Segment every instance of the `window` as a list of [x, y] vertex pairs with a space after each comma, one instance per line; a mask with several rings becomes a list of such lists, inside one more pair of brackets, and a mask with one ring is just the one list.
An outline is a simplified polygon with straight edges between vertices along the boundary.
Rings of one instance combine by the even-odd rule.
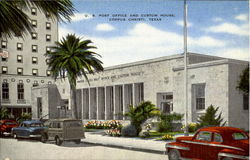
[[1, 48], [7, 48], [7, 42], [5, 41], [1, 41]]
[[216, 133], [214, 133], [214, 142], [223, 142], [223, 140], [220, 134]]
[[17, 68], [17, 74], [19, 75], [23, 75], [23, 68]]
[[207, 141], [211, 141], [212, 133], [210, 132], [203, 131], [199, 133], [196, 138], [198, 140]]
[[37, 27], [37, 20], [31, 20], [31, 23], [33, 27]]
[[51, 29], [51, 23], [50, 22], [46, 22], [46, 29], [49, 30]]
[[8, 101], [9, 97], [9, 84], [7, 82], [3, 82], [5, 83], [2, 83], [2, 99], [7, 99]]
[[38, 62], [38, 58], [36, 57], [32, 57], [32, 64], [37, 64]]
[[17, 50], [22, 50], [23, 48], [23, 44], [21, 43], [17, 43]]
[[32, 52], [37, 52], [38, 50], [38, 46], [36, 45], [32, 45]]
[[2, 74], [7, 74], [8, 72], [8, 67], [4, 66], [2, 66]]
[[17, 83], [17, 94], [18, 100], [23, 100], [24, 98], [24, 84], [23, 83], [19, 83], [18, 85]]
[[21, 55], [17, 55], [17, 61], [18, 63], [22, 63], [23, 61], [23, 56]]
[[32, 69], [32, 75], [37, 76], [38, 74], [38, 69]]
[[249, 110], [249, 94], [243, 94], [243, 109], [245, 110]]
[[46, 47], [46, 53], [50, 52], [51, 51], [50, 47]]
[[31, 34], [32, 39], [37, 39], [37, 33], [33, 32]]
[[35, 8], [31, 8], [31, 14], [33, 15], [37, 15], [37, 9]]
[[7, 58], [6, 57], [2, 57], [2, 62], [6, 62], [7, 60]]
[[205, 84], [193, 84], [192, 87], [194, 97], [193, 101], [194, 99], [194, 105], [195, 105], [197, 110], [201, 110], [205, 109]]
[[46, 12], [46, 18], [50, 18], [51, 16], [49, 12]]
[[47, 70], [47, 76], [50, 76], [51, 75], [51, 71], [49, 70]]
[[47, 65], [49, 64], [49, 59], [47, 59], [45, 60]]
[[237, 140], [241, 140], [248, 139], [248, 138], [244, 133], [238, 132], [240, 133], [234, 133], [232, 134], [233, 138], [233, 139]]
[[51, 35], [47, 34], [46, 35], [46, 40], [47, 42], [51, 41]]
[[33, 84], [33, 87], [39, 86], [38, 81], [35, 80]]

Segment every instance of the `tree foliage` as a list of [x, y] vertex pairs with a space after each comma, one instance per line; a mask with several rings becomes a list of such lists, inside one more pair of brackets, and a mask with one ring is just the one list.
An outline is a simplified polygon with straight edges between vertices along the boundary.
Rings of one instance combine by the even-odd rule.
[[183, 114], [174, 113], [172, 114], [165, 114], [161, 113], [159, 117], [160, 119], [160, 121], [158, 125], [158, 131], [161, 132], [169, 132], [173, 131], [173, 121], [177, 121], [182, 120], [183, 116]]
[[223, 124], [223, 118], [221, 116], [222, 113], [221, 112], [218, 116], [217, 114], [217, 110], [218, 112], [219, 107], [215, 108], [213, 107], [215, 106], [211, 105], [206, 109], [206, 112], [204, 116], [203, 114], [200, 118], [199, 116], [198, 123], [198, 128], [209, 126], [223, 126], [227, 123], [225, 121]]
[[51, 75], [56, 80], [58, 79], [56, 78], [63, 79], [67, 78], [70, 84], [71, 98], [71, 102], [72, 114], [73, 118], [78, 118], [76, 102], [76, 79], [83, 76], [88, 82], [88, 74], [93, 74], [94, 72], [103, 71], [102, 62], [95, 56], [101, 56], [94, 52], [88, 49], [95, 49], [96, 47], [89, 45], [93, 41], [89, 40], [81, 40], [81, 38], [77, 37], [73, 34], [69, 34], [59, 42], [55, 42], [57, 46], [51, 48], [51, 51], [47, 53], [49, 69], [51, 70]]
[[142, 124], [149, 118], [156, 116], [158, 116], [160, 113], [159, 109], [153, 104], [149, 101], [144, 101], [146, 102], [142, 102], [137, 106], [133, 107], [132, 104], [129, 108], [129, 110], [126, 114], [125, 112], [125, 116], [130, 118], [131, 124], [131, 125], [135, 126], [137, 131], [137, 135], [139, 134], [142, 128], [141, 127]]
[[245, 94], [249, 94], [249, 64], [242, 72], [240, 76], [240, 80], [238, 82], [237, 89], [238, 89], [245, 93]]
[[2, 107], [1, 109], [0, 107], [0, 119], [5, 119], [9, 118], [9, 113], [7, 109]]
[[25, 33], [32, 32], [33, 29], [31, 23], [29, 16], [24, 12], [25, 10], [29, 9], [34, 6], [38, 8], [38, 10], [39, 10], [46, 14], [48, 13], [51, 16], [52, 20], [59, 20], [59, 22], [64, 22], [69, 21], [71, 20], [71, 16], [73, 16], [75, 10], [71, 1], [72, 0], [1, 0], [0, 3], [0, 21], [1, 19], [0, 28], [0, 37], [4, 36], [5, 35], [9, 37], [13, 37], [13, 35], [17, 34], [23, 36]]

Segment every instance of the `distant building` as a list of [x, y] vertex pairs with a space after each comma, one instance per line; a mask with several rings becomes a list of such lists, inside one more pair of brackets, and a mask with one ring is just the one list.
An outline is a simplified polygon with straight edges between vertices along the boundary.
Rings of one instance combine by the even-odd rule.
[[[77, 104], [79, 117], [85, 120], [102, 120], [117, 119], [124, 120], [120, 113], [128, 112], [128, 105], [137, 105], [143, 101], [150, 101], [158, 107], [165, 113], [185, 113], [184, 102], [184, 80], [183, 76], [184, 64], [184, 56], [180, 54], [176, 55], [163, 57], [137, 62], [114, 66], [105, 68], [103, 72], [92, 75], [88, 75], [90, 83], [90, 87], [85, 79], [78, 80], [77, 85]], [[237, 82], [243, 69], [247, 66], [248, 62], [198, 54], [189, 53], [188, 58], [189, 63], [188, 68], [188, 122], [196, 122], [199, 116], [205, 113], [206, 108], [212, 104], [216, 107], [219, 107], [219, 112], [222, 112], [223, 119], [227, 121], [227, 125], [233, 126], [241, 128], [249, 129], [249, 112], [248, 97], [244, 96], [240, 91], [236, 89]], [[69, 85], [60, 80], [56, 82], [57, 94], [65, 99], [69, 98]], [[44, 91], [45, 95], [37, 97], [55, 97]], [[34, 93], [34, 99], [36, 99], [37, 89]], [[35, 109], [37, 103], [35, 102], [33, 106]], [[51, 106], [42, 106], [46, 108]], [[61, 102], [56, 103], [60, 104]]]
[[55, 82], [50, 77], [50, 72], [47, 67], [46, 59], [44, 55], [46, 52], [50, 50], [50, 46], [54, 46], [54, 42], [58, 40], [58, 26], [57, 21], [54, 20], [52, 21], [49, 15], [41, 13], [39, 9], [34, 7], [24, 12], [30, 17], [32, 26], [34, 31], [30, 34], [25, 35], [24, 39], [17, 35], [13, 38], [10, 38], [0, 37], [0, 48], [3, 54], [1, 54], [0, 59], [0, 81], [1, 85], [0, 92], [1, 92], [0, 101], [1, 107], [6, 107], [13, 116], [17, 117], [23, 112], [31, 112], [31, 88], [37, 86], [45, 84], [51, 84]]

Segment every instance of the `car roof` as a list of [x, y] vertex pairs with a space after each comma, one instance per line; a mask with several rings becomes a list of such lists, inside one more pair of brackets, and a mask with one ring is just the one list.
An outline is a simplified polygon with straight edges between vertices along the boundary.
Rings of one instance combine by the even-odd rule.
[[2, 119], [4, 120], [0, 120], [0, 122], [16, 122], [16, 120], [8, 119]]
[[232, 127], [204, 127], [206, 128], [201, 128], [200, 131], [211, 131], [221, 133], [225, 133], [240, 132], [245, 132], [243, 130], [238, 128]]
[[21, 123], [24, 123], [28, 124], [37, 123], [43, 123], [41, 121], [37, 120], [26, 120]]

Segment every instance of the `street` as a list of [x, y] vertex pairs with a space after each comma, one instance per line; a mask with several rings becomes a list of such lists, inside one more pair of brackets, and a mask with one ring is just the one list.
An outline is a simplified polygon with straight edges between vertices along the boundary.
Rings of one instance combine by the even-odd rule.
[[45, 144], [35, 140], [30, 140], [22, 139], [18, 140], [11, 138], [0, 138], [0, 160], [43, 160], [56, 159], [54, 160], [63, 159], [67, 159], [71, 160], [75, 159], [88, 160], [168, 160], [167, 156], [165, 155], [135, 151], [123, 149], [113, 148], [101, 146], [86, 144], [82, 142], [80, 144], [76, 144], [73, 142], [65, 142], [60, 146], [56, 146], [52, 141], [45, 143]]

